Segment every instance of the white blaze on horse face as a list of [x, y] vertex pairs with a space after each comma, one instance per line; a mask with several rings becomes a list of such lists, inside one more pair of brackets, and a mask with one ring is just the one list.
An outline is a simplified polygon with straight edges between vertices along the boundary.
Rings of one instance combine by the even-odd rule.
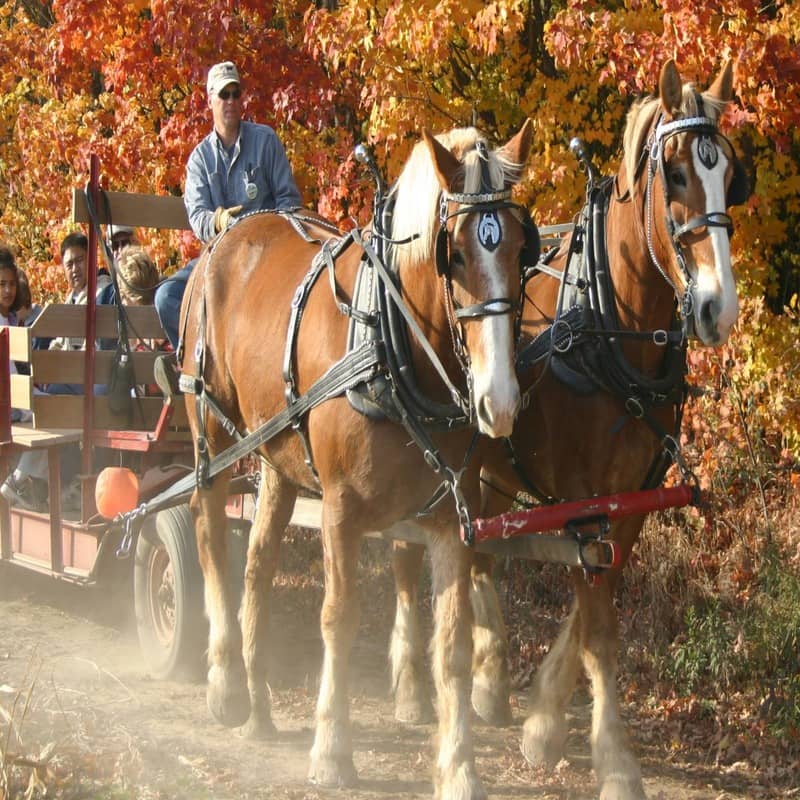
[[[694, 309], [695, 331], [704, 344], [717, 345], [726, 341], [738, 316], [738, 297], [731, 262], [730, 247], [728, 231], [723, 227], [708, 227], [707, 231], [713, 255], [713, 264], [699, 262], [694, 295]], [[709, 159], [700, 157], [699, 148], [701, 138], [697, 137], [692, 144], [693, 164], [704, 189], [707, 214], [724, 212], [727, 208], [724, 178], [729, 161], [720, 144], [714, 143], [717, 154], [716, 163], [710, 166], [706, 165]]]
[[[469, 345], [474, 399], [480, 433], [496, 438], [510, 435], [520, 403], [520, 392], [514, 365], [513, 311], [505, 314], [491, 315], [465, 323], [469, 338], [471, 326], [477, 328], [478, 340]], [[479, 246], [480, 257], [475, 262], [480, 268], [485, 288], [484, 300], [495, 298], [507, 298], [512, 296], [510, 288], [502, 278], [502, 269], [498, 269], [497, 258]]]

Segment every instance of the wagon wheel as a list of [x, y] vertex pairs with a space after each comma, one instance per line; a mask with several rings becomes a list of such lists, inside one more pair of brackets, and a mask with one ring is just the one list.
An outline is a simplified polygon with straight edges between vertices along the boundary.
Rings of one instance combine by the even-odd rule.
[[193, 521], [187, 504], [158, 512], [153, 523], [144, 526], [138, 538], [134, 571], [134, 595], [138, 635], [144, 657], [153, 675], [158, 678], [198, 678], [202, 675], [208, 627], [204, 612], [203, 579], [198, 560]]

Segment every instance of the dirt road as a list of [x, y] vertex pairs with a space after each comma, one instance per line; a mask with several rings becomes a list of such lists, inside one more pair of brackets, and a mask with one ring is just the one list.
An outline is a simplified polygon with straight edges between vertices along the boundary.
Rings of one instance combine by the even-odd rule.
[[[316, 622], [319, 593], [288, 584], [278, 588], [272, 625], [277, 644], [271, 670], [276, 725], [280, 732], [272, 742], [254, 743], [218, 726], [206, 711], [204, 686], [155, 681], [147, 675], [134, 633], [109, 610], [108, 597], [0, 566], [0, 713], [0, 754], [5, 754], [4, 773], [17, 784], [18, 798], [34, 771], [19, 758], [41, 764], [37, 774], [52, 798], [260, 798], [272, 800], [318, 800], [325, 798], [361, 800], [403, 800], [432, 797], [431, 768], [433, 726], [406, 727], [394, 722], [385, 657], [391, 616], [391, 579], [385, 574], [369, 578], [370, 598], [353, 658], [353, 703], [355, 761], [362, 783], [354, 790], [321, 790], [306, 781], [321, 644]], [[514, 726], [504, 730], [475, 725], [477, 765], [490, 797], [587, 800], [596, 796], [587, 748], [588, 706], [574, 705], [573, 733], [569, 741], [568, 756], [552, 775], [530, 769], [518, 751], [525, 698], [516, 694]], [[738, 800], [755, 796], [735, 770], [724, 771], [710, 764], [676, 762], [672, 745], [659, 731], [640, 724], [632, 732], [641, 760], [650, 800]]]

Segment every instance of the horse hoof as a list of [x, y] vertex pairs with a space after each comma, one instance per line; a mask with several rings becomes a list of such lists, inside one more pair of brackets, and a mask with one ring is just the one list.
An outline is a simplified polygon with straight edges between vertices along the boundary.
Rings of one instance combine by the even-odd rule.
[[211, 713], [218, 722], [227, 727], [239, 727], [246, 723], [250, 715], [250, 698], [245, 681], [239, 682], [227, 680], [224, 672], [217, 668], [212, 668], [209, 672], [209, 681], [207, 689], [207, 704]]
[[449, 776], [442, 776], [436, 795], [437, 800], [487, 800], [487, 795], [473, 767], [462, 766]]
[[332, 788], [354, 787], [359, 780], [352, 759], [343, 757], [338, 759], [325, 757], [313, 759], [309, 773], [309, 781], [313, 784], [321, 787]]
[[603, 783], [600, 795], [600, 800], [647, 800], [641, 780], [638, 778], [629, 778], [619, 775], [614, 775], [607, 777]]
[[394, 715], [397, 722], [408, 725], [422, 725], [427, 724], [433, 721], [433, 709], [430, 703], [422, 703], [408, 702], [404, 703], [396, 702]]
[[240, 731], [242, 737], [249, 740], [256, 741], [264, 741], [276, 738], [277, 730], [271, 719], [265, 719], [257, 716], [251, 713], [250, 717]]
[[525, 724], [521, 749], [523, 755], [532, 766], [552, 769], [563, 757], [568, 733], [565, 721], [560, 721], [553, 717], [541, 715], [536, 715], [528, 718]]
[[512, 723], [513, 717], [507, 695], [502, 696], [481, 686], [473, 685], [471, 700], [474, 711], [486, 724], [497, 727], [506, 727]]
[[395, 707], [394, 716], [397, 721], [404, 724], [426, 724], [432, 721], [434, 717], [433, 707], [428, 693], [421, 679], [413, 674], [408, 670], [403, 670], [397, 682], [395, 693]]
[[400, 723], [413, 725], [426, 724], [432, 721], [434, 716], [432, 703], [427, 693], [416, 684], [416, 688], [408, 686], [406, 682], [400, 682], [395, 693], [395, 719]]

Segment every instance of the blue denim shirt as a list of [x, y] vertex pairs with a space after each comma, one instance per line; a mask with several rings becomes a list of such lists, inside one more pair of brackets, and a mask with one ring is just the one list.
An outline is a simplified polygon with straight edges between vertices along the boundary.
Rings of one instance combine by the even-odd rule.
[[[287, 209], [301, 207], [302, 200], [283, 146], [272, 128], [266, 125], [244, 121], [240, 123], [239, 136], [230, 154], [214, 130], [195, 147], [187, 163], [184, 201], [192, 230], [201, 241], [206, 242], [214, 236], [213, 218], [215, 209], [219, 207], [227, 208], [239, 205], [243, 206], [242, 214], [259, 210]], [[256, 185], [255, 198], [248, 197], [247, 184]]]

